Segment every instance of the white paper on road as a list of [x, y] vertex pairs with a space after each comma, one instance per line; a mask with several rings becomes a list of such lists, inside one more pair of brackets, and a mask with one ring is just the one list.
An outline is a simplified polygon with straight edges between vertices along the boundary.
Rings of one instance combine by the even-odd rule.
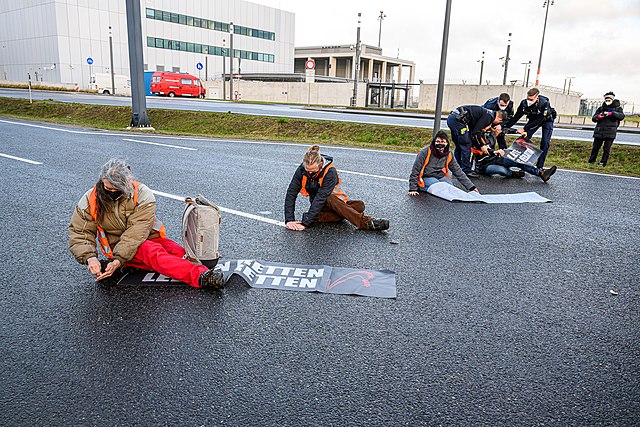
[[439, 182], [432, 185], [428, 188], [427, 192], [435, 196], [448, 201], [479, 202], [493, 204], [518, 203], [540, 203], [551, 202], [551, 200], [545, 198], [534, 192], [507, 194], [495, 194], [487, 195], [474, 192], [466, 192], [445, 182]]

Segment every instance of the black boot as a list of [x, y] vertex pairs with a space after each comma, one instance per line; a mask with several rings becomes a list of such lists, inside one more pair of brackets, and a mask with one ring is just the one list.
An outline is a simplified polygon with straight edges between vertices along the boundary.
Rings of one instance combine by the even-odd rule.
[[208, 288], [216, 290], [220, 290], [224, 288], [224, 278], [223, 273], [219, 270], [209, 269], [201, 274], [199, 279], [199, 283], [202, 288]]

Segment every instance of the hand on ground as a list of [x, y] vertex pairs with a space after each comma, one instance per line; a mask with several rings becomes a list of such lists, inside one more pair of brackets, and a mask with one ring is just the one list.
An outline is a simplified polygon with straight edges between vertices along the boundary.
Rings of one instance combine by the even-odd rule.
[[296, 221], [289, 221], [291, 222], [287, 222], [286, 225], [287, 229], [297, 231], [302, 231], [306, 229], [306, 226], [301, 223], [302, 222]]

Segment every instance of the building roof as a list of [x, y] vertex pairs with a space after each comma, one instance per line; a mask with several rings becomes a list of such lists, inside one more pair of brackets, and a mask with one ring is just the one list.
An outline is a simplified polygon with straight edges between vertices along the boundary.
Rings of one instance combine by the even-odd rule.
[[[355, 55], [355, 44], [344, 44], [346, 45], [314, 46], [295, 47], [294, 54], [294, 58], [305, 58], [310, 57], [314, 58], [323, 57], [351, 57]], [[382, 55], [382, 50], [380, 47], [362, 44], [360, 57], [363, 59], [371, 59], [409, 66], [415, 66], [415, 62], [408, 60], [399, 58], [395, 58]]]

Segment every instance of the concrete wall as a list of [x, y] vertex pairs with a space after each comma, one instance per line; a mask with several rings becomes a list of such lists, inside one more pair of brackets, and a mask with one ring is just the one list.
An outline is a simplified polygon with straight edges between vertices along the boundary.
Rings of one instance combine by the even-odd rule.
[[[505, 86], [499, 85], [445, 85], [443, 100], [443, 111], [450, 111], [461, 105], [482, 105], [488, 99], [495, 97], [504, 92], [509, 93], [515, 105], [514, 110], [520, 101], [526, 97], [526, 93], [529, 88], [518, 86], [509, 85]], [[552, 106], [559, 114], [574, 115], [578, 114], [580, 103], [580, 96], [572, 94], [566, 94], [541, 91], [541, 94], [549, 98]], [[437, 85], [433, 84], [420, 84], [419, 109], [435, 110], [437, 90]]]
[[[234, 92], [238, 91], [239, 99], [247, 101], [274, 102], [304, 104], [309, 104], [349, 106], [353, 91], [353, 83], [316, 83], [294, 82], [267, 82], [234, 80]], [[222, 81], [204, 82], [207, 89], [207, 98], [222, 99]], [[358, 106], [364, 106], [366, 87], [366, 83], [358, 83]], [[229, 85], [227, 81], [226, 94], [229, 97]]]

